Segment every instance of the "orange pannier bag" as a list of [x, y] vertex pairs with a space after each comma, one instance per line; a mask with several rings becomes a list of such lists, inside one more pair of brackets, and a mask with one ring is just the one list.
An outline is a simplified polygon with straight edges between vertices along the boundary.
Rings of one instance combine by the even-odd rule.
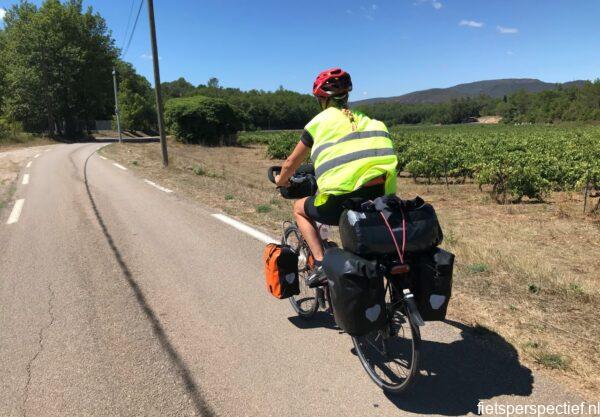
[[300, 293], [299, 287], [298, 268], [298, 254], [288, 246], [271, 243], [266, 246], [263, 255], [263, 261], [265, 265], [265, 271], [266, 285], [269, 292], [275, 297], [279, 299], [284, 299]]

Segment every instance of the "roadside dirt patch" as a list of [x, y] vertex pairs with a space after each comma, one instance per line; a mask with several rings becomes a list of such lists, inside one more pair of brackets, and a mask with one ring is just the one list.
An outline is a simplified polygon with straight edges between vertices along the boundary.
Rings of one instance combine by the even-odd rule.
[[[399, 195], [407, 199], [420, 195], [435, 206], [445, 232], [444, 246], [456, 254], [457, 258], [453, 300], [450, 304], [450, 317], [480, 328], [487, 328], [500, 334], [510, 342], [529, 366], [560, 376], [571, 385], [595, 396], [600, 391], [600, 322], [597, 309], [600, 304], [600, 218], [582, 215], [582, 195], [555, 193], [544, 203], [500, 206], [492, 202], [488, 194], [480, 192], [475, 184], [421, 184], [407, 178], [399, 178]], [[280, 231], [282, 222], [291, 218], [291, 202], [282, 199], [266, 177], [267, 168], [282, 162], [266, 159], [264, 146], [212, 148], [169, 143], [171, 163], [168, 169], [162, 169], [159, 144], [114, 144], [102, 149], [101, 153], [127, 166], [142, 176], [247, 222], [257, 225], [277, 235]]]
[[49, 148], [47, 146], [25, 147], [19, 147], [19, 145], [12, 145], [15, 147], [4, 146], [0, 148], [0, 212], [9, 204], [16, 189], [15, 185], [19, 172], [26, 161], [30, 159], [36, 154]]
[[477, 123], [482, 124], [498, 124], [502, 120], [502, 116], [482, 116], [478, 118], [477, 119]]

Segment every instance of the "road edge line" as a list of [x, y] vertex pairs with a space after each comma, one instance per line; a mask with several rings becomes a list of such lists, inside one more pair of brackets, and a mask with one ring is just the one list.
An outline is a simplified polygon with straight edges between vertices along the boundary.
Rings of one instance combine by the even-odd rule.
[[278, 241], [270, 236], [264, 233], [257, 230], [246, 224], [220, 213], [212, 213], [211, 216], [232, 227], [247, 234], [256, 239], [266, 244], [273, 243], [278, 243]]
[[159, 184], [156, 183], [147, 179], [144, 179], [144, 182], [166, 193], [171, 193], [174, 191], [172, 190], [167, 188], [159, 185]]
[[6, 223], [7, 224], [12, 224], [17, 223], [20, 217], [23, 207], [25, 200], [23, 199], [19, 199], [17, 200], [16, 200], [10, 215]]
[[127, 171], [128, 169], [122, 165], [115, 162], [111, 163], [116, 167], [122, 170]]

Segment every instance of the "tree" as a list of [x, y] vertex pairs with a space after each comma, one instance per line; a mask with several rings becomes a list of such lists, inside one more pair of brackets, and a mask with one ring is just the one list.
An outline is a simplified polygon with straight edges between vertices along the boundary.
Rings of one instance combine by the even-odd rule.
[[0, 60], [5, 64], [5, 76], [6, 94], [3, 105], [5, 112], [11, 119], [22, 122], [26, 130], [45, 132], [52, 134], [72, 136], [85, 129], [94, 119], [111, 117], [113, 105], [111, 68], [118, 54], [103, 18], [98, 14], [94, 14], [91, 7], [84, 12], [81, 0], [70, 0], [63, 4], [58, 0], [46, 0], [40, 8], [26, 0], [10, 8], [5, 17], [4, 45], [0, 50]]
[[214, 77], [213, 77], [208, 80], [207, 85], [209, 88], [213, 88], [216, 89], [220, 88], [219, 82], [218, 78]]
[[186, 97], [189, 96], [194, 95], [195, 87], [181, 76], [180, 78], [174, 81], [161, 83], [162, 89], [162, 93], [165, 100], [172, 98]]
[[225, 145], [235, 143], [237, 131], [242, 127], [244, 114], [238, 108], [221, 99], [196, 95], [192, 97], [180, 98], [169, 100], [165, 107], [165, 122], [168, 128], [177, 140], [188, 143], [211, 145]]
[[138, 74], [130, 63], [119, 61], [116, 66], [117, 70], [117, 77], [119, 84], [119, 103], [122, 129], [129, 130], [155, 131], [157, 123], [153, 90], [150, 84], [146, 78]]

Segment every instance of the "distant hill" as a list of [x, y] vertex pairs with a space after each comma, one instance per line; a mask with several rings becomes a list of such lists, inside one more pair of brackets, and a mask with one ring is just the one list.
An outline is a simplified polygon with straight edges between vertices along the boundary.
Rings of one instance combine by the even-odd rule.
[[[374, 98], [352, 102], [351, 106], [366, 104], [372, 104], [384, 102], [394, 102], [406, 104], [437, 103], [446, 102], [457, 98], [477, 96], [483, 94], [496, 98], [500, 98], [506, 95], [522, 90], [532, 93], [556, 89], [561, 83], [549, 83], [541, 81], [537, 79], [498, 79], [496, 80], [488, 80], [462, 84], [447, 88], [436, 88], [418, 91], [399, 96], [383, 98]], [[577, 80], [561, 84], [564, 86], [581, 85], [586, 81], [581, 80]]]

